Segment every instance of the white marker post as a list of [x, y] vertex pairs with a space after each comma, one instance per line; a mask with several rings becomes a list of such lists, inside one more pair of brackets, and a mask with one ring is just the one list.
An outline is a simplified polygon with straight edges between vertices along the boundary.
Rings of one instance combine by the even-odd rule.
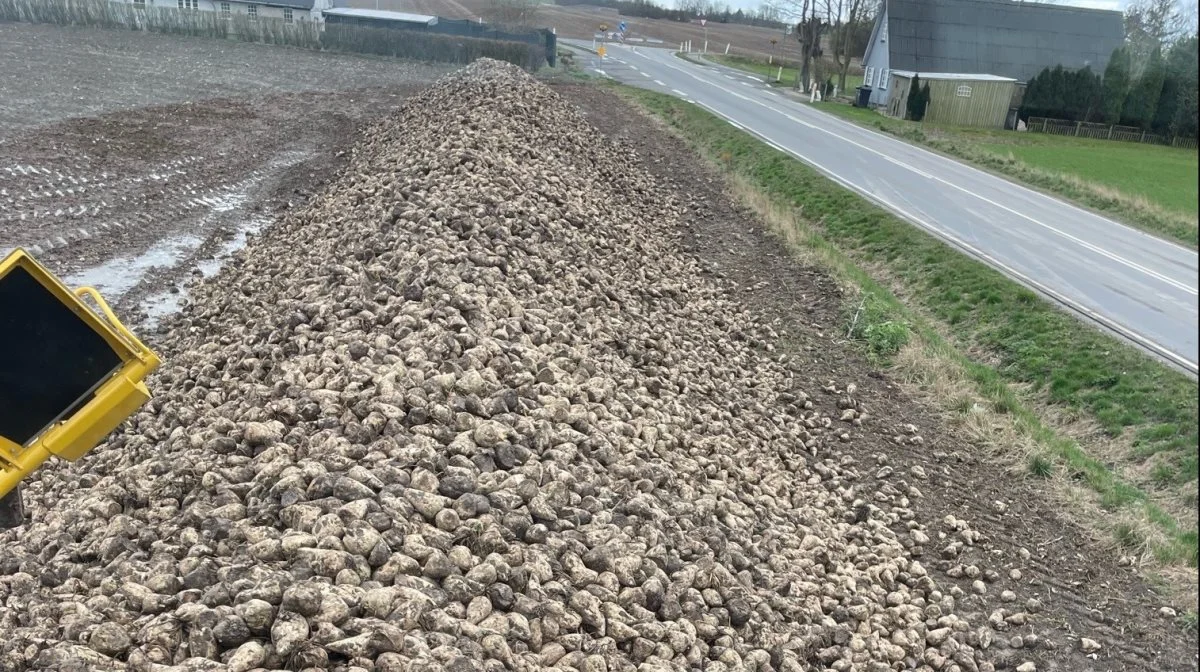
[[778, 69], [777, 73], [776, 82], [780, 82], [781, 81], [782, 71], [782, 67], [781, 65]]
[[727, 45], [725, 49], [725, 55], [728, 55], [730, 49], [731, 43], [727, 43]]

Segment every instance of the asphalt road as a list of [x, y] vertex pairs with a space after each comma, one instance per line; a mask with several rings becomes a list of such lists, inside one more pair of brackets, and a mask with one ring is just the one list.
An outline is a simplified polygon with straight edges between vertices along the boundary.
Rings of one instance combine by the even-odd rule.
[[767, 86], [756, 77], [724, 67], [698, 65], [679, 58], [667, 49], [610, 45], [606, 59], [582, 51], [583, 67], [598, 74], [680, 97], [699, 105], [775, 147], [811, 165], [837, 181], [1075, 312], [1194, 375], [1197, 371], [1198, 329], [1198, 260], [1197, 253], [1041, 193], [904, 142], [827, 115]]

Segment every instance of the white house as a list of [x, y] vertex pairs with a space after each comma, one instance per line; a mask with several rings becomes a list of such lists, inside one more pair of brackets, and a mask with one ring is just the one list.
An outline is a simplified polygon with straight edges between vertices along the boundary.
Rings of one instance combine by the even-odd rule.
[[323, 22], [323, 11], [334, 7], [334, 0], [137, 0], [121, 0], [137, 6], [198, 11], [217, 12], [225, 16], [243, 15], [253, 17], [280, 19], [286, 22], [315, 21]]

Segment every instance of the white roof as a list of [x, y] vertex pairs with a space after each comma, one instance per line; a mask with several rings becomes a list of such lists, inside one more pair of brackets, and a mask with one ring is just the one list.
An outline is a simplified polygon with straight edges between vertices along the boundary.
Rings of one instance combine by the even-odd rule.
[[924, 72], [914, 73], [913, 71], [897, 70], [890, 70], [891, 74], [911, 79], [915, 74], [919, 74], [921, 79], [932, 80], [961, 80], [1015, 82], [1019, 80], [1012, 78], [986, 74], [944, 73], [928, 73]]
[[382, 20], [400, 21], [414, 23], [423, 23], [429, 25], [434, 25], [439, 21], [437, 16], [380, 10], [351, 8], [333, 8], [322, 11], [324, 15], [341, 16]]

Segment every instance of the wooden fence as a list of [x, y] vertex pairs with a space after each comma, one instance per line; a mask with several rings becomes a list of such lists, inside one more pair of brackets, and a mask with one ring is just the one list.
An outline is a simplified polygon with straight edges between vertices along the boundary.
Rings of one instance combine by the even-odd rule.
[[1142, 129], [1134, 127], [1034, 117], [1030, 117], [1026, 124], [1027, 130], [1033, 132], [1097, 139], [1154, 144], [1189, 149], [1197, 149], [1197, 138], [1181, 137], [1171, 137], [1150, 133]]

